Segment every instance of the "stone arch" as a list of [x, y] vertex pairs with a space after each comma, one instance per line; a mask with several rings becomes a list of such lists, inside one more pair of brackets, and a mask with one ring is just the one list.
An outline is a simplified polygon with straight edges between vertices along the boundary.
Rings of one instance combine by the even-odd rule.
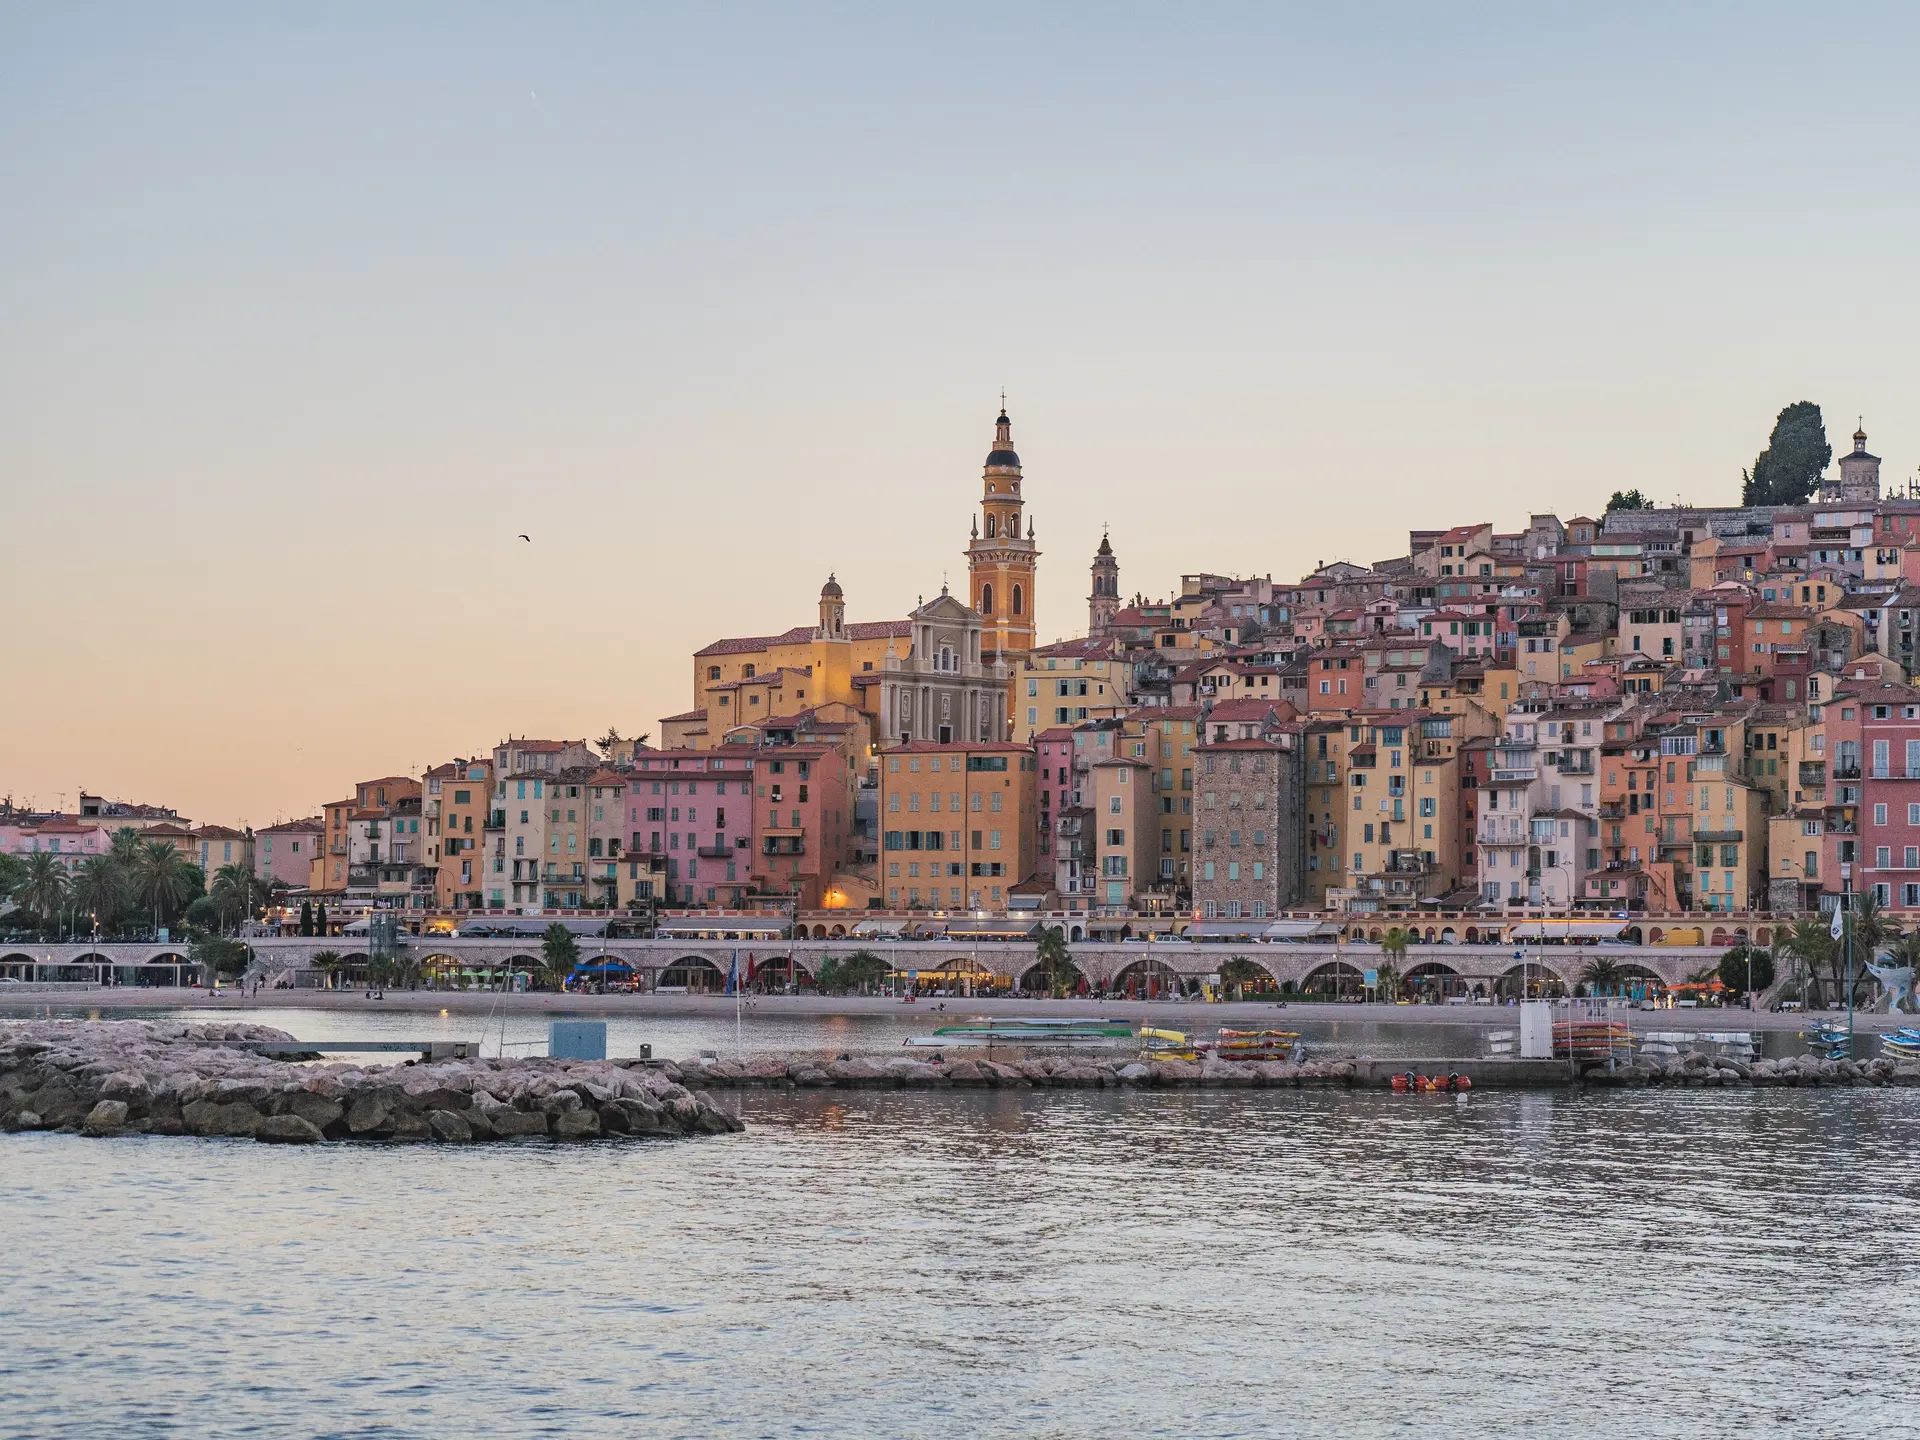
[[1381, 941], [1383, 933], [1379, 927], [1376, 926], [1369, 929], [1366, 938], [1371, 943], [1377, 943]]
[[684, 988], [693, 993], [713, 993], [724, 989], [726, 975], [707, 955], [687, 954], [676, 958], [660, 972], [656, 988], [669, 989]]
[[1431, 925], [1425, 928], [1424, 937], [1426, 943], [1432, 944], [1437, 942], [1437, 933], [1436, 928]]
[[1443, 926], [1440, 931], [1438, 943], [1445, 945], [1458, 943], [1459, 938], [1453, 926]]
[[1566, 995], [1568, 990], [1565, 978], [1551, 967], [1530, 958], [1508, 967], [1494, 981], [1495, 996], [1540, 999]]
[[[980, 609], [982, 614], [989, 615], [993, 614], [993, 591], [991, 583], [983, 583], [980, 594]], [[990, 527], [992, 522], [990, 517], [989, 523]]]
[[1364, 977], [1360, 969], [1345, 960], [1327, 961], [1308, 971], [1301, 981], [1301, 991], [1308, 994], [1331, 994], [1338, 998], [1357, 996], [1364, 991]]
[[824, 924], [815, 924], [812, 928], [812, 938], [822, 940], [827, 939], [827, 926]]
[[1468, 993], [1468, 981], [1453, 965], [1429, 959], [1411, 967], [1403, 978], [1403, 988], [1416, 999], [1442, 998]]
[[1011, 609], [1010, 613], [1014, 616], [1021, 616], [1024, 612], [1024, 597], [1023, 588], [1018, 582], [1012, 586], [1011, 595]]
[[846, 932], [844, 926], [836, 923], [831, 927], [827, 938], [832, 939], [840, 939], [845, 938]]
[[1766, 947], [1772, 945], [1772, 931], [1770, 926], [1760, 926], [1756, 933], [1756, 942], [1759, 946]]
[[1130, 961], [1118, 969], [1107, 983], [1106, 990], [1111, 994], [1123, 994], [1130, 998], [1150, 999], [1174, 993], [1184, 994], [1186, 989], [1183, 977], [1159, 957], [1149, 955]]
[[1649, 930], [1648, 943], [1659, 944], [1663, 937], [1663, 930], [1658, 926], [1654, 926]]
[[998, 537], [998, 524], [997, 515], [991, 512], [986, 516], [985, 537], [990, 539]]
[[1709, 943], [1716, 947], [1725, 947], [1730, 946], [1732, 942], [1728, 930], [1722, 926], [1716, 926], [1712, 931]]
[[1628, 938], [1636, 945], [1645, 943], [1643, 929], [1638, 926], [1631, 926], [1626, 933]]
[[[1012, 992], [1017, 994], [1030, 992], [1039, 993], [1038, 974], [1040, 968], [1038, 958], [1033, 958], [1017, 968], [1013, 976]], [[1078, 978], [1073, 988], [1073, 993], [1083, 993], [1088, 987], [1090, 982], [1086, 970], [1069, 956], [1069, 964]], [[1030, 981], [1037, 982], [1030, 986]]]
[[1085, 937], [1084, 927], [1079, 924], [1072, 924], [1067, 937], [1070, 943], [1083, 941]]

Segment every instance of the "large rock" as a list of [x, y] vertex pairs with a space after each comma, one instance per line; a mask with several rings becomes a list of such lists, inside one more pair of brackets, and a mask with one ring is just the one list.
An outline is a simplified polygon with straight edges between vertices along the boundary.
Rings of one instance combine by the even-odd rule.
[[283, 1095], [278, 1108], [280, 1114], [296, 1116], [317, 1131], [326, 1132], [344, 1120], [345, 1110], [340, 1102], [325, 1095], [305, 1090], [297, 1090]]
[[627, 1122], [625, 1133], [641, 1136], [670, 1136], [684, 1133], [680, 1125], [663, 1106], [650, 1100], [625, 1097], [615, 1103]]
[[391, 1128], [394, 1114], [392, 1097], [385, 1091], [375, 1090], [359, 1094], [345, 1112], [345, 1122], [349, 1133], [357, 1138], [376, 1135]]
[[114, 1099], [103, 1099], [94, 1105], [85, 1118], [82, 1128], [86, 1134], [97, 1136], [112, 1134], [123, 1128], [127, 1124], [129, 1108], [125, 1101]]
[[446, 1109], [437, 1109], [428, 1113], [426, 1119], [431, 1138], [444, 1143], [469, 1143], [474, 1137], [472, 1128], [459, 1111]]
[[595, 1111], [581, 1108], [561, 1112], [553, 1117], [550, 1132], [556, 1139], [581, 1139], [597, 1137], [601, 1132], [599, 1117]]
[[247, 1103], [220, 1104], [208, 1098], [193, 1100], [182, 1107], [182, 1120], [187, 1133], [205, 1137], [250, 1137], [254, 1135], [262, 1119], [258, 1111]]
[[254, 1139], [258, 1142], [278, 1144], [311, 1144], [321, 1142], [324, 1138], [321, 1130], [299, 1115], [291, 1113], [281, 1113], [263, 1118], [254, 1132]]
[[541, 1113], [502, 1108], [487, 1113], [487, 1121], [494, 1135], [499, 1138], [511, 1138], [527, 1136], [544, 1136], [548, 1134], [549, 1124], [547, 1117]]

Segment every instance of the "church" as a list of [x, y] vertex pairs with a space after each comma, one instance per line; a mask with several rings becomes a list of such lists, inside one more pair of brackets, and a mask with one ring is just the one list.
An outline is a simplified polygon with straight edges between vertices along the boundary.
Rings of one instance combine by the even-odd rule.
[[1003, 743], [1010, 733], [1010, 675], [1035, 644], [1034, 587], [1038, 551], [1022, 495], [1022, 469], [1003, 404], [983, 470], [981, 499], [967, 547], [968, 601], [942, 590], [901, 621], [848, 622], [844, 589], [832, 574], [821, 589], [816, 623], [775, 634], [719, 639], [694, 654], [693, 708], [661, 720], [661, 746], [706, 749], [734, 740], [746, 742], [812, 711], [831, 723], [862, 720], [872, 748], [913, 741]]

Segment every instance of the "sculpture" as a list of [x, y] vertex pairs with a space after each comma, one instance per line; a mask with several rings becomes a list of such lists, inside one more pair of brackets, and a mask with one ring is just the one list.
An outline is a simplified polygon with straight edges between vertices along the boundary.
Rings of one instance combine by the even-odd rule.
[[[1911, 964], [1901, 965], [1883, 964], [1867, 961], [1865, 967], [1873, 976], [1887, 996], [1889, 1014], [1906, 1011], [1913, 1000], [1914, 982], [1914, 969]], [[1915, 1010], [1920, 1012], [1920, 1005], [1915, 1005]]]

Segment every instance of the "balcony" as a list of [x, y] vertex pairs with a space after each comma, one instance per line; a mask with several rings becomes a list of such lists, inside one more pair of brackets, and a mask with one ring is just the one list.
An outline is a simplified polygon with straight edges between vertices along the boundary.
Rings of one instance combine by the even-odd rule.
[[734, 851], [733, 847], [726, 845], [703, 845], [698, 848], [696, 853], [699, 858], [718, 859], [727, 859], [732, 858]]
[[1699, 843], [1740, 843], [1744, 841], [1744, 831], [1736, 829], [1715, 830], [1701, 829], [1695, 831], [1692, 838]]
[[1599, 818], [1603, 820], [1620, 820], [1626, 818], [1628, 813], [1624, 804], [1615, 802], [1599, 805], [1597, 813]]
[[1524, 785], [1533, 783], [1539, 774], [1536, 768], [1498, 768], [1492, 771], [1488, 783], [1495, 786], [1508, 785]]
[[1861, 778], [1861, 766], [1858, 760], [1842, 760], [1835, 763], [1832, 774], [1835, 780], [1857, 780]]
[[761, 855], [771, 857], [799, 856], [806, 853], [805, 830], [796, 828], [769, 829], [763, 833]]

